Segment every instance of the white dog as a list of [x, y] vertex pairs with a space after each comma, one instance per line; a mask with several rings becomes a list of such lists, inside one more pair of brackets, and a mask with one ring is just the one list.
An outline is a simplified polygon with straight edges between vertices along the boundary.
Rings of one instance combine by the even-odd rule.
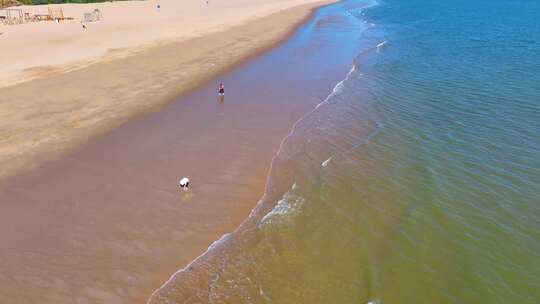
[[189, 178], [185, 177], [183, 177], [179, 182], [179, 187], [184, 191], [188, 191], [189, 189], [189, 185], [190, 183]]

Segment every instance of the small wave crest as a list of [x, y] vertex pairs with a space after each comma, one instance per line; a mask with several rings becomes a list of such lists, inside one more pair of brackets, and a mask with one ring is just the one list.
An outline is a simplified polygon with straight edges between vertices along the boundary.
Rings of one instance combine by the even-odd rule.
[[282, 199], [277, 202], [276, 206], [261, 219], [260, 225], [266, 225], [280, 220], [285, 216], [289, 216], [291, 213], [300, 212], [300, 210], [305, 201], [303, 197], [296, 195], [291, 192], [286, 193]]
[[385, 46], [386, 46], [388, 42], [386, 41], [384, 41], [378, 44], [377, 44], [376, 48], [378, 53], [379, 52], [382, 51]]
[[353, 65], [349, 71], [344, 79], [335, 85], [333, 89], [331, 94], [330, 94], [320, 103], [310, 112], [305, 115], [294, 125], [290, 133], [293, 133], [295, 129], [296, 124], [304, 119], [314, 112], [321, 106], [328, 103], [336, 94], [338, 94], [343, 91], [344, 87], [344, 83], [351, 77], [356, 70], [356, 65]]

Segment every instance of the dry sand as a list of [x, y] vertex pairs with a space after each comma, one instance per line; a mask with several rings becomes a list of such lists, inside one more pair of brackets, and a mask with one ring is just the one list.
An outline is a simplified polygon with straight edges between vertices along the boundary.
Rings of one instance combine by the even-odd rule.
[[[74, 21], [29, 23], [15, 26], [0, 26], [3, 33], [0, 78], [0, 83], [4, 86], [33, 77], [42, 77], [48, 75], [44, 70], [63, 70], [76, 67], [90, 63], [119, 55], [124, 56], [142, 48], [160, 43], [175, 42], [223, 30], [295, 6], [317, 2], [313, 0], [220, 0], [209, 1], [207, 5], [205, 0], [154, 0], [150, 1], [126, 1], [89, 4], [71, 4], [28, 6], [15, 7], [31, 15], [48, 13], [48, 8], [62, 8], [65, 17], [73, 17]], [[84, 32], [80, 23], [84, 13], [91, 12], [95, 9], [100, 9], [104, 18], [104, 22], [87, 23], [88, 29]], [[289, 26], [291, 20], [276, 20], [275, 27]], [[157, 3], [161, 7], [158, 12]]]
[[[207, 2], [200, 0], [160, 0], [161, 10], [156, 10], [156, 1], [132, 1], [82, 5], [78, 4], [61, 5], [65, 16], [73, 16], [76, 20], [58, 23], [42, 22], [11, 26], [0, 26], [2, 50], [0, 60], [0, 180], [19, 171], [34, 168], [45, 160], [53, 158], [96, 135], [119, 125], [137, 114], [156, 109], [171, 99], [194, 88], [245, 59], [267, 49], [287, 36], [293, 28], [308, 16], [313, 8], [333, 1], [295, 0], [224, 0]], [[98, 7], [106, 18], [103, 22], [88, 24], [88, 31], [83, 31], [79, 22], [83, 12], [91, 11]], [[46, 7], [21, 7], [33, 13], [46, 13]]]

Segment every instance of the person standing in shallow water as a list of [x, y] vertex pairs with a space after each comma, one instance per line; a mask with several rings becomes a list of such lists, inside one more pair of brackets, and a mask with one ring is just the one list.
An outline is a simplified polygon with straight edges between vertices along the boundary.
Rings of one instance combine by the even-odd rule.
[[225, 92], [223, 83], [220, 83], [220, 84], [218, 88], [218, 94], [220, 103], [223, 103], [224, 101]]
[[220, 83], [218, 91], [218, 93], [220, 96], [224, 96], [225, 94], [224, 86], [223, 83]]

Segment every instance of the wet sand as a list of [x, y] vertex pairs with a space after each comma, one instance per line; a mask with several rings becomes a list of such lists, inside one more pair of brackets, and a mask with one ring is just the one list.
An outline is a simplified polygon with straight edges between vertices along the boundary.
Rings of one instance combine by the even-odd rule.
[[[262, 195], [270, 162], [282, 139], [300, 116], [314, 106], [318, 99], [305, 100], [296, 95], [295, 90], [279, 86], [280, 92], [272, 92], [264, 86], [276, 87], [272, 82], [261, 83], [238, 75], [225, 78], [228, 93], [222, 104], [216, 96], [214, 84], [193, 93], [166, 107], [158, 113], [137, 119], [32, 172], [12, 178], [0, 188], [2, 211], [0, 215], [0, 237], [3, 245], [0, 250], [0, 296], [14, 303], [143, 303], [151, 293], [175, 271], [203, 252], [215, 240], [224, 233], [234, 230], [247, 215]], [[193, 185], [192, 193], [184, 195], [178, 191], [176, 184], [181, 176], [189, 176]], [[330, 88], [322, 88], [316, 90], [324, 96]], [[279, 74], [270, 77], [278, 80]], [[242, 84], [249, 84], [248, 90]]]
[[[280, 143], [294, 122], [327, 95], [347, 67], [336, 67], [330, 63], [315, 62], [311, 66], [321, 73], [308, 73], [309, 77], [301, 78], [308, 70], [299, 59], [315, 52], [316, 48], [308, 48], [300, 52], [266, 60], [257, 59], [253, 64], [262, 63], [255, 71], [242, 67], [231, 74], [211, 81], [210, 85], [197, 90], [149, 115], [139, 117], [66, 152], [35, 169], [11, 177], [0, 184], [0, 201], [2, 205], [0, 216], [0, 298], [16, 303], [144, 303], [155, 288], [159, 287], [173, 272], [187, 264], [224, 233], [234, 230], [247, 216], [263, 192], [270, 162]], [[180, 194], [175, 184], [181, 176], [189, 176], [194, 188], [189, 195]], [[227, 96], [222, 104], [217, 98], [215, 90], [219, 81], [226, 82]], [[336, 74], [321, 72], [325, 66]]]
[[[173, 272], [204, 251], [209, 244], [225, 232], [233, 230], [247, 215], [262, 194], [270, 160], [289, 128], [305, 109], [285, 106], [285, 102], [273, 103], [275, 96], [265, 91], [262, 95], [256, 94], [256, 89], [244, 90], [238, 85], [227, 85], [228, 91], [243, 91], [241, 96], [229, 92], [223, 103], [218, 100], [213, 85], [164, 108], [161, 112], [135, 120], [30, 173], [11, 178], [0, 190], [2, 209], [0, 216], [0, 238], [3, 244], [0, 250], [0, 296], [15, 303], [141, 303]], [[192, 193], [184, 195], [178, 191], [176, 184], [181, 176], [189, 176], [193, 185]]]

